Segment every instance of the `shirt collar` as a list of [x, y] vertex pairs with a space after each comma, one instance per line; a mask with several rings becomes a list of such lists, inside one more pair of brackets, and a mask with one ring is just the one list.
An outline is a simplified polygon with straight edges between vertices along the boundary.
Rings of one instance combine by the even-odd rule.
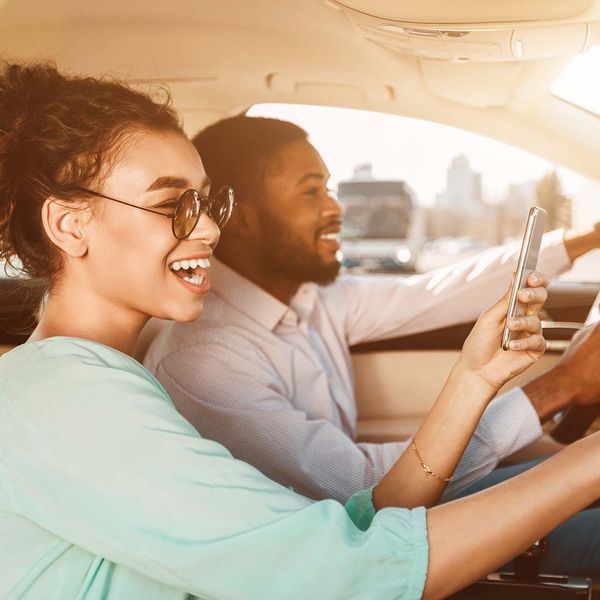
[[246, 278], [236, 272], [213, 256], [211, 260], [209, 275], [212, 290], [225, 301], [234, 306], [253, 320], [272, 331], [290, 308], [272, 296]]
[[301, 285], [297, 292], [292, 299], [290, 306], [297, 314], [300, 321], [308, 321], [313, 311], [316, 302], [318, 290], [317, 284], [310, 282], [308, 282]]
[[302, 285], [294, 296], [289, 307], [217, 259], [213, 255], [209, 272], [212, 291], [218, 295], [225, 301], [234, 306], [253, 320], [271, 331], [275, 328], [291, 309], [297, 314], [299, 320], [308, 320], [316, 302], [317, 292], [317, 286], [313, 283], [306, 283]]

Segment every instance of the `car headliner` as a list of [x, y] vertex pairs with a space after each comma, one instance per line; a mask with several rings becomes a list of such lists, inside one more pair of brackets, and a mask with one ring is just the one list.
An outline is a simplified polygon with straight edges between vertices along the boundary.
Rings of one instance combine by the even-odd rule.
[[[513, 0], [501, 3], [502, 11], [486, 0], [464, 0], [449, 2], [414, 0], [400, 3], [387, 0], [337, 2], [333, 0], [175, 0], [167, 3], [157, 0], [82, 2], [78, 0], [0, 0], [0, 35], [3, 58], [23, 60], [54, 60], [60, 67], [76, 73], [105, 74], [127, 79], [143, 87], [166, 83], [191, 135], [207, 124], [261, 102], [288, 102], [350, 107], [398, 114], [447, 124], [481, 133], [527, 150], [600, 181], [600, 118], [551, 95], [548, 88], [568, 63], [569, 52], [536, 60], [478, 60], [445, 60], [429, 56], [426, 50], [419, 56], [382, 46], [365, 34], [365, 9], [385, 21], [425, 28], [443, 27], [449, 30], [477, 30], [479, 35], [509, 29], [530, 28], [549, 47], [563, 47], [568, 41], [554, 25], [586, 23], [600, 43], [600, 0]], [[450, 37], [444, 42], [451, 45], [461, 39]]]

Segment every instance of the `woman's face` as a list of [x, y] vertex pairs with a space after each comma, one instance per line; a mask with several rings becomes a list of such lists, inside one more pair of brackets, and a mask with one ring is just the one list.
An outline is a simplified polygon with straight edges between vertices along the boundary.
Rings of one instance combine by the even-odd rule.
[[[100, 198], [90, 198], [95, 208], [86, 228], [89, 249], [78, 269], [103, 303], [116, 310], [181, 321], [190, 321], [200, 316], [204, 298], [210, 287], [206, 271], [213, 247], [219, 239], [219, 228], [204, 212], [188, 239], [178, 240], [172, 235], [171, 220], [163, 216]], [[192, 144], [183, 136], [173, 132], [142, 131], [130, 134], [108, 176], [94, 191], [128, 203], [172, 214], [178, 199], [185, 190], [192, 188], [200, 191], [202, 196], [208, 195], [209, 185], [200, 157]]]

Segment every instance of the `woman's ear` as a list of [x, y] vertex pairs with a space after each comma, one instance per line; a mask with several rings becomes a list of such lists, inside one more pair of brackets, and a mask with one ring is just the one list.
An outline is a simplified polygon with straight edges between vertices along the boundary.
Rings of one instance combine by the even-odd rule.
[[45, 231], [52, 242], [66, 254], [74, 258], [84, 257], [88, 250], [88, 244], [85, 232], [85, 224], [89, 219], [89, 211], [77, 205], [68, 205], [53, 197], [48, 197], [44, 203], [42, 209], [42, 219]]

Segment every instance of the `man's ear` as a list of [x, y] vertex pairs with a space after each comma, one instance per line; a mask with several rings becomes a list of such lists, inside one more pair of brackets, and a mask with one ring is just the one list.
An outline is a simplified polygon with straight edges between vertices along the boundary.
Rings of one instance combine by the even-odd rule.
[[234, 231], [236, 236], [245, 238], [254, 235], [256, 232], [256, 208], [247, 202], [239, 202], [234, 210], [231, 218], [227, 226], [226, 232]]
[[42, 209], [42, 219], [45, 232], [54, 244], [69, 256], [79, 258], [85, 255], [88, 250], [88, 244], [85, 232], [85, 223], [89, 218], [89, 211], [78, 205], [69, 205], [54, 197], [48, 197], [44, 203]]

